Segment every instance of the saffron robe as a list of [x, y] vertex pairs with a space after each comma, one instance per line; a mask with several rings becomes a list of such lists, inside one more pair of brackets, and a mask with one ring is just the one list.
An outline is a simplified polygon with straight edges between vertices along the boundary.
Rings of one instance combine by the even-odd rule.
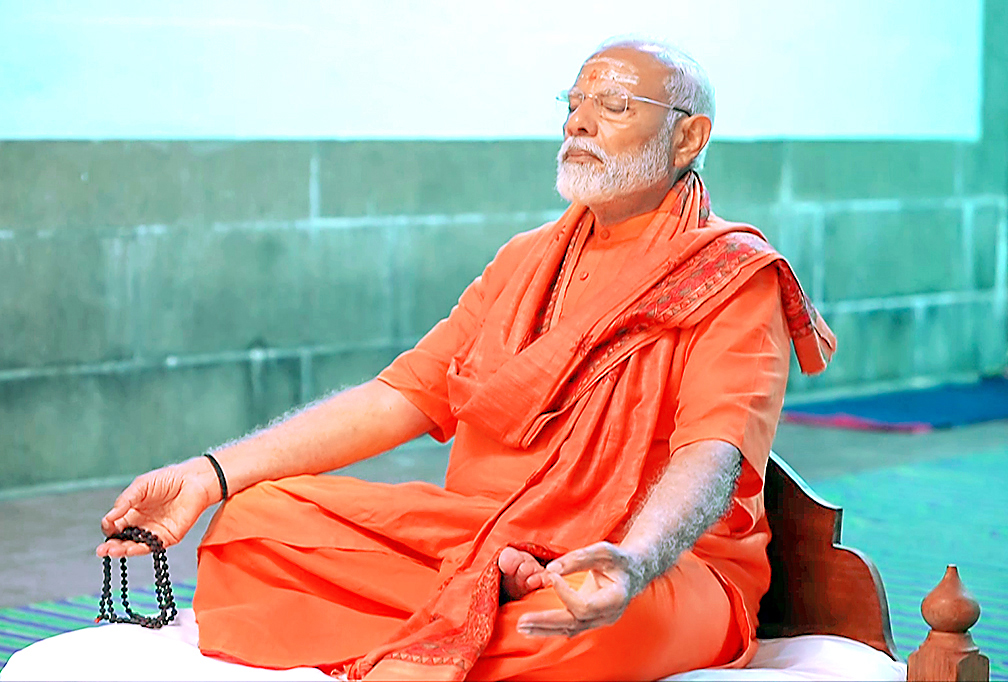
[[[421, 679], [652, 679], [696, 667], [744, 665], [754, 655], [758, 601], [769, 585], [768, 529], [762, 507], [762, 478], [786, 386], [790, 340], [805, 370], [821, 371], [833, 350], [834, 338], [805, 297], [787, 265], [755, 229], [714, 218], [700, 178], [689, 172], [654, 212], [598, 232], [586, 207], [573, 205], [559, 221], [513, 238], [460, 299], [450, 316], [378, 376], [433, 419], [436, 439], [454, 439], [444, 488], [422, 483], [387, 485], [336, 477], [298, 477], [256, 485], [223, 504], [201, 545], [195, 604], [203, 652], [239, 662], [279, 668], [308, 664], [361, 677], [383, 662], [395, 661]], [[729, 510], [673, 567], [636, 597], [618, 623], [568, 638], [531, 638], [516, 633], [516, 619], [528, 611], [563, 607], [549, 588], [500, 606], [497, 555], [508, 544], [548, 559], [600, 540], [620, 541], [648, 489], [678, 448], [707, 438], [728, 441], [743, 454], [743, 470]]]

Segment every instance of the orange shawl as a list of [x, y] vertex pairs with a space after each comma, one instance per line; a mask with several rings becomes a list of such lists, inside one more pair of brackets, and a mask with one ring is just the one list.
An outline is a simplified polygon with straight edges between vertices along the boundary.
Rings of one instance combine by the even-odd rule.
[[473, 540], [441, 564], [443, 583], [434, 598], [404, 624], [393, 640], [358, 660], [348, 672], [351, 679], [360, 679], [383, 658], [453, 670], [455, 679], [463, 679], [489, 641], [498, 605], [500, 575], [496, 559], [503, 546], [516, 546], [546, 560], [605, 538], [628, 519], [654, 432], [666, 374], [660, 365], [668, 339], [664, 329], [693, 326], [739, 289], [757, 271], [772, 264], [778, 271], [786, 319], [803, 372], [823, 371], [835, 347], [834, 337], [802, 291], [789, 266], [754, 227], [709, 219], [709, 198], [698, 175], [691, 171], [678, 181], [662, 203], [613, 287], [589, 309], [551, 323], [563, 269], [573, 266], [590, 228], [585, 206], [572, 205], [556, 223], [540, 231], [526, 259], [488, 309], [476, 338], [452, 360], [448, 378], [450, 406], [455, 416], [512, 447], [526, 448], [552, 423], [545, 458], [538, 470], [490, 517]]

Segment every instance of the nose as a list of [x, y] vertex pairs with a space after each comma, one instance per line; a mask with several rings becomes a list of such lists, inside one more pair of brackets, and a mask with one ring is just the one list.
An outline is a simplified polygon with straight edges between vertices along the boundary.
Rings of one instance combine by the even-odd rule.
[[577, 137], [584, 136], [591, 137], [595, 135], [597, 131], [597, 122], [594, 107], [590, 106], [590, 100], [586, 99], [574, 111], [569, 113], [564, 126], [564, 137]]

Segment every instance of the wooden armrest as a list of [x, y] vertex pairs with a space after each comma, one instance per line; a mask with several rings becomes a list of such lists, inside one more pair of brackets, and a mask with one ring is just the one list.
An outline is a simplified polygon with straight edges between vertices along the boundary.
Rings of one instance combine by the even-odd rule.
[[[864, 553], [841, 545], [842, 509], [823, 500], [775, 453], [771, 452], [764, 483], [764, 505], [772, 536], [767, 551], [771, 567], [771, 584], [759, 607], [757, 635], [762, 639], [807, 634], [832, 634], [860, 641], [897, 659], [885, 592], [878, 570]], [[950, 565], [943, 580], [922, 602], [922, 613], [932, 629], [924, 643], [908, 659], [908, 681], [989, 682], [989, 659], [981, 654], [967, 631], [979, 617], [979, 605], [964, 590], [955, 567]]]
[[832, 634], [861, 641], [897, 659], [884, 588], [877, 569], [867, 556], [857, 550], [840, 545], [842, 510], [819, 497], [776, 453], [771, 452], [764, 483], [764, 504], [772, 535], [767, 551], [771, 566], [771, 585], [760, 603], [758, 636], [766, 638], [810, 634]]

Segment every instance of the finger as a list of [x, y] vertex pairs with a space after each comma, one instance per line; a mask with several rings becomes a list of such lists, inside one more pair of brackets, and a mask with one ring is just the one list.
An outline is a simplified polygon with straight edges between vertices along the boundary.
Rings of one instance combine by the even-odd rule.
[[584, 595], [583, 595], [570, 586], [565, 579], [547, 570], [544, 574], [544, 579], [554, 590], [561, 601], [574, 618], [581, 620], [589, 618], [588, 607], [588, 603]]
[[117, 503], [101, 518], [101, 527], [103, 532], [107, 535], [117, 532], [116, 526], [116, 522], [124, 516], [131, 507], [128, 503], [121, 504]]
[[511, 547], [504, 547], [498, 558], [498, 566], [501, 571], [506, 574], [510, 574], [515, 571], [515, 567], [520, 565], [521, 561], [521, 554], [515, 549]]
[[539, 571], [529, 576], [526, 581], [526, 587], [530, 590], [537, 590], [546, 586], [544, 575], [544, 571]]
[[102, 531], [107, 535], [120, 531], [128, 525], [123, 520], [129, 512], [135, 510], [136, 505], [141, 501], [144, 496], [142, 486], [139, 478], [133, 481], [118, 497], [111, 508], [101, 520]]
[[127, 556], [136, 556], [150, 553], [151, 549], [147, 544], [143, 543], [127, 542], [126, 553]]
[[561, 609], [533, 612], [523, 615], [519, 620], [516, 627], [521, 634], [540, 637], [553, 636], [565, 636], [569, 637], [588, 629], [599, 627], [608, 623], [600, 619], [581, 621], [574, 618], [568, 611]]
[[520, 582], [527, 581], [531, 575], [542, 569], [536, 562], [531, 561], [527, 561], [520, 564], [515, 573], [515, 578]]
[[121, 532], [130, 527], [146, 527], [145, 519], [149, 522], [149, 518], [140, 511], [134, 507], [127, 510], [124, 515], [115, 520], [113, 524], [115, 528], [115, 532]]
[[577, 620], [567, 609], [554, 609], [532, 612], [522, 615], [517, 622], [517, 629], [521, 632], [536, 630], [565, 631], [577, 626]]
[[618, 584], [610, 583], [599, 589], [590, 572], [580, 590], [574, 590], [563, 578], [550, 574], [555, 592], [570, 612], [578, 621], [585, 622], [601, 621], [605, 623], [615, 622], [622, 614], [627, 604], [625, 591]]
[[105, 516], [109, 516], [117, 512], [116, 516], [119, 516], [124, 511], [137, 504], [144, 495], [145, 483], [145, 479], [141, 476], [133, 480], [127, 488], [123, 490], [114, 502], [111, 511]]
[[127, 540], [108, 540], [100, 545], [95, 552], [100, 556], [108, 556], [113, 558], [117, 558], [127, 556], [135, 556], [149, 553], [150, 549], [145, 543], [137, 543]]
[[564, 575], [594, 568], [604, 569], [610, 567], [614, 564], [613, 546], [606, 542], [600, 542], [581, 548], [573, 550], [552, 561], [546, 566], [547, 570], [560, 575]]

